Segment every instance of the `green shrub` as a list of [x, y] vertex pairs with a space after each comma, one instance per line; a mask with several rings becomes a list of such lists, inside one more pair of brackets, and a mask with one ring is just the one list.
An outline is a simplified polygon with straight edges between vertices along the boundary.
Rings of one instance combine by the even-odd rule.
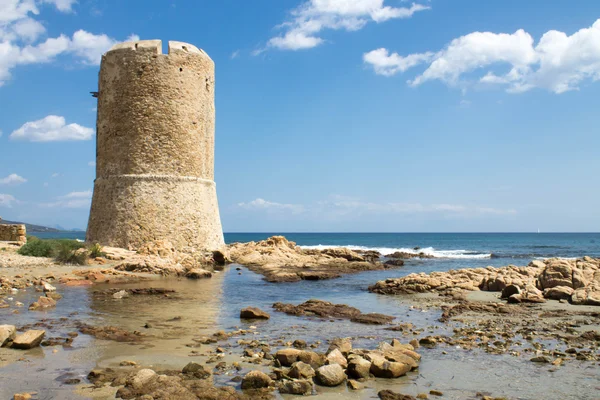
[[57, 257], [61, 251], [61, 255], [65, 257], [67, 250], [74, 251], [84, 247], [84, 244], [75, 240], [65, 239], [49, 239], [47, 240], [38, 238], [33, 236], [28, 236], [28, 242], [19, 249], [18, 253], [25, 256], [44, 257]]
[[96, 243], [97, 244], [92, 245], [88, 248], [89, 252], [89, 256], [92, 258], [101, 257], [106, 257], [106, 253], [102, 251], [104, 250], [100, 244]]
[[34, 237], [29, 237], [28, 242], [19, 249], [18, 253], [25, 256], [42, 257], [53, 257], [54, 249], [52, 245], [49, 241], [45, 241]]
[[56, 261], [65, 264], [86, 265], [88, 261], [89, 253], [87, 250], [80, 250], [82, 247], [74, 248], [73, 244], [66, 241], [61, 241], [57, 248], [57, 252], [55, 258]]

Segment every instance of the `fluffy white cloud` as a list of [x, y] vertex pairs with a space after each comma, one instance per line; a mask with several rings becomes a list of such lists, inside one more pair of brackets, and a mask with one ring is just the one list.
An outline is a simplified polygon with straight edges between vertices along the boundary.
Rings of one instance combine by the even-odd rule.
[[16, 198], [10, 195], [0, 193], [0, 207], [6, 207], [11, 208], [13, 204], [17, 203], [17, 202]]
[[4, 178], [0, 178], [0, 185], [18, 184], [27, 182], [27, 180], [17, 174], [13, 173]]
[[40, 206], [50, 208], [86, 208], [90, 206], [91, 202], [92, 194], [93, 194], [91, 190], [86, 190], [88, 191], [72, 192], [63, 196], [59, 197], [57, 201], [49, 203], [42, 203]]
[[242, 203], [238, 203], [238, 207], [249, 210], [285, 210], [289, 211], [293, 213], [300, 213], [304, 211], [304, 207], [302, 205], [292, 204], [285, 204], [274, 202], [268, 201], [261, 198], [258, 198], [254, 200], [247, 203], [243, 202]]
[[[569, 36], [565, 33], [553, 30], [545, 33], [536, 45], [532, 36], [523, 30], [519, 30], [511, 34], [486, 32], [474, 32], [453, 40], [446, 48], [436, 53], [428, 52], [402, 56], [396, 53], [391, 54], [385, 49], [377, 49], [363, 55], [364, 62], [372, 66], [377, 74], [391, 76], [421, 64], [427, 64], [426, 70], [408, 82], [414, 87], [432, 80], [439, 80], [451, 86], [466, 86], [474, 83], [505, 86], [509, 92], [522, 92], [536, 88], [542, 88], [557, 93], [578, 89], [580, 84], [586, 80], [596, 81], [600, 79], [600, 18], [591, 27], [581, 29]], [[506, 72], [499, 75], [489, 68], [508, 67]], [[472, 78], [464, 76], [483, 69], [484, 73], [478, 77]]]
[[[409, 7], [393, 7], [384, 5], [384, 0], [308, 0], [292, 11], [290, 20], [283, 23], [279, 27], [284, 29], [284, 33], [269, 40], [266, 47], [284, 50], [295, 50], [313, 48], [325, 42], [319, 35], [325, 29], [353, 31], [361, 29], [370, 21], [381, 22], [391, 19], [411, 17], [416, 12], [428, 9], [429, 7], [414, 3]], [[261, 53], [258, 51], [253, 54]]]
[[[82, 30], [77, 30], [70, 38], [68, 35], [62, 34], [57, 37], [39, 41], [46, 34], [46, 28], [35, 18], [40, 12], [37, 6], [43, 3], [51, 4], [61, 12], [70, 12], [76, 0], [0, 0], [0, 87], [11, 77], [11, 70], [21, 65], [45, 63], [53, 61], [60, 55], [71, 55], [77, 61], [86, 65], [97, 65], [100, 61], [101, 55], [119, 41], [102, 34], [95, 34]], [[133, 35], [128, 39], [139, 40], [138, 36]]]
[[12, 140], [22, 140], [36, 142], [65, 141], [71, 141], [90, 140], [95, 133], [93, 129], [89, 128], [73, 123], [67, 125], [64, 117], [60, 116], [50, 115], [42, 119], [26, 123], [18, 129], [12, 132], [9, 138]]

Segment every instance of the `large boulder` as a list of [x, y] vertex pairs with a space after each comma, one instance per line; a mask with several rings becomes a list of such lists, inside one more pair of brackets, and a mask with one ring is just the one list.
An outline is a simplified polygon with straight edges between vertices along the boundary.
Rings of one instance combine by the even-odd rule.
[[304, 352], [298, 349], [290, 348], [282, 349], [276, 352], [275, 359], [278, 360], [281, 365], [289, 367], [297, 361], [300, 355]]
[[292, 378], [299, 379], [309, 379], [315, 376], [315, 371], [312, 366], [308, 364], [301, 361], [297, 361], [299, 362], [294, 363], [288, 372], [288, 376]]
[[574, 291], [574, 289], [570, 287], [564, 286], [557, 286], [543, 290], [543, 294], [544, 298], [557, 300], [566, 299], [570, 299]]
[[560, 286], [573, 287], [572, 277], [573, 273], [573, 269], [567, 260], [562, 260], [556, 259], [554, 260], [549, 260], [546, 267], [538, 277], [539, 286], [541, 290]]
[[339, 349], [339, 350], [342, 354], [347, 355], [351, 350], [352, 352], [352, 343], [350, 338], [337, 338], [332, 340], [327, 352], [328, 353], [334, 350], [335, 349]]
[[285, 381], [281, 383], [279, 389], [280, 393], [284, 394], [305, 395], [311, 395], [313, 390], [313, 385], [312, 381], [308, 380], [296, 380], [292, 381]]
[[320, 367], [316, 370], [316, 374], [317, 382], [323, 386], [328, 386], [330, 387], [337, 386], [343, 383], [346, 378], [343, 368], [338, 364], [331, 364]]
[[348, 364], [347, 371], [348, 377], [356, 379], [368, 379], [370, 375], [371, 362], [368, 361], [360, 356], [356, 356], [351, 359]]
[[341, 368], [346, 368], [348, 364], [346, 359], [339, 349], [337, 348], [336, 348], [327, 354], [326, 359], [327, 364], [338, 364], [343, 367]]
[[53, 299], [49, 297], [44, 296], [40, 296], [38, 300], [29, 306], [29, 310], [42, 310], [55, 307], [57, 303], [56, 300]]
[[263, 372], [258, 370], [254, 370], [247, 373], [242, 380], [241, 387], [243, 389], [257, 389], [266, 388], [270, 386], [272, 382], [271, 378]]
[[45, 335], [45, 330], [29, 330], [24, 333], [17, 335], [14, 339], [12, 345], [13, 348], [22, 349], [30, 349], [39, 346]]
[[376, 377], [383, 378], [396, 378], [404, 375], [412, 369], [410, 365], [398, 362], [387, 361], [387, 360], [378, 358], [374, 358], [371, 364], [370, 372]]
[[314, 369], [318, 368], [325, 364], [325, 356], [322, 354], [320, 354], [312, 351], [304, 350], [298, 355], [298, 360], [310, 365]]

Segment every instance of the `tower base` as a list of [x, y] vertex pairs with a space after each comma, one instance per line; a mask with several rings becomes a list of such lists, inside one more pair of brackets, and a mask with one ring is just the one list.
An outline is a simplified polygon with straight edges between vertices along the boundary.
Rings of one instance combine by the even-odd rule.
[[219, 213], [215, 181], [195, 177], [154, 175], [120, 175], [95, 179], [91, 211], [86, 238], [88, 242], [115, 247], [137, 249], [146, 243], [162, 240], [172, 243], [175, 249], [184, 251], [199, 250], [216, 250], [224, 245], [224, 241]]

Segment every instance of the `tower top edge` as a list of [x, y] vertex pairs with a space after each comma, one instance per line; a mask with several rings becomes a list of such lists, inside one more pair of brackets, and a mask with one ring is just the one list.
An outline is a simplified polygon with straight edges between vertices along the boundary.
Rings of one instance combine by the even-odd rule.
[[[109, 53], [134, 51], [141, 52], [149, 52], [156, 55], [162, 55], [162, 40], [143, 40], [123, 42], [113, 45], [112, 48], [105, 53], [107, 56]], [[168, 54], [170, 55], [174, 54], [181, 55], [188, 54], [193, 55], [195, 54], [210, 58], [205, 51], [189, 43], [177, 41], [168, 41]]]

